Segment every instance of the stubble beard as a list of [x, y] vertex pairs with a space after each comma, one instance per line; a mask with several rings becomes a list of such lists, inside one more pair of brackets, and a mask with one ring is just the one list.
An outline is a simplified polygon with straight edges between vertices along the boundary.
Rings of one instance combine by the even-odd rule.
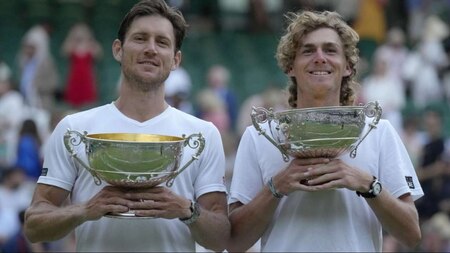
[[124, 68], [123, 71], [124, 78], [125, 78], [131, 87], [131, 88], [144, 92], [156, 91], [157, 90], [162, 86], [164, 82], [168, 77], [170, 72], [161, 76], [158, 77], [160, 78], [152, 79], [144, 78], [134, 73], [127, 68]]

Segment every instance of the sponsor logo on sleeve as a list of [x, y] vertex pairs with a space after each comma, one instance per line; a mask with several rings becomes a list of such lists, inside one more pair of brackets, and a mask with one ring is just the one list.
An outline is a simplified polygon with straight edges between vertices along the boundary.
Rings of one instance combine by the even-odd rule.
[[411, 176], [407, 176], [405, 177], [408, 187], [411, 189], [415, 189], [415, 184], [414, 186], [413, 178]]
[[47, 176], [48, 170], [48, 168], [42, 168], [41, 175], [42, 176]]

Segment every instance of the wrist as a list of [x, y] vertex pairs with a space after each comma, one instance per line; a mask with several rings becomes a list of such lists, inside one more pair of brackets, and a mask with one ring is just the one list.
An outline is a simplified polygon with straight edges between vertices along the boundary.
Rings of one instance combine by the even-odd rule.
[[374, 198], [378, 196], [381, 192], [382, 190], [382, 186], [381, 184], [375, 176], [373, 176], [373, 179], [369, 186], [369, 187], [368, 191], [360, 192], [361, 191], [356, 191], [356, 194], [365, 198]]
[[191, 201], [189, 208], [189, 213], [191, 214], [187, 217], [183, 218], [179, 218], [179, 220], [188, 225], [189, 225], [195, 222], [199, 218], [200, 214], [200, 207], [198, 203], [196, 201], [192, 200]]
[[278, 191], [275, 186], [273, 182], [273, 177], [270, 177], [268, 181], [267, 185], [270, 191], [275, 198], [280, 199], [284, 197], [285, 195], [286, 197], [286, 195]]
[[183, 208], [181, 216], [178, 218], [183, 219], [189, 219], [192, 215], [192, 200], [188, 199], [185, 200], [185, 202], [187, 203], [183, 204]]

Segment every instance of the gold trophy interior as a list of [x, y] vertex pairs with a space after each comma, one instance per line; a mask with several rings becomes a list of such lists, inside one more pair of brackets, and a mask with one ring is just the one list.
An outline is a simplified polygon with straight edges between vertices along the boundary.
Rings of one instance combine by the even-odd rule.
[[[193, 161], [197, 159], [203, 150], [205, 143], [203, 136], [199, 133], [181, 137], [164, 135], [129, 133], [105, 133], [93, 134], [81, 133], [77, 131], [68, 130], [64, 137], [64, 143], [71, 156], [81, 165], [91, 173], [96, 184], [99, 185], [104, 181], [115, 186], [131, 188], [146, 188], [153, 187], [165, 182], [168, 187], [172, 186], [175, 177], [190, 165]], [[180, 163], [186, 146], [197, 150], [187, 163], [180, 167]], [[75, 147], [84, 144], [88, 162], [87, 163], [78, 157]], [[128, 218], [126, 217], [136, 217], [132, 210], [127, 213], [121, 213], [106, 215], [109, 217]]]

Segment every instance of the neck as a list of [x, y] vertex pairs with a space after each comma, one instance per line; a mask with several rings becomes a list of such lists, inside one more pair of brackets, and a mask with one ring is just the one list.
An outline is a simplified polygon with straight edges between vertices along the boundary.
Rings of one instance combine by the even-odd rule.
[[120, 95], [118, 99], [114, 103], [118, 110], [126, 116], [130, 118], [140, 122], [144, 122], [162, 113], [168, 106], [164, 98], [164, 90], [162, 89], [154, 90], [146, 92], [141, 91], [133, 90], [126, 86], [122, 84], [120, 90]]
[[339, 96], [333, 95], [331, 96], [298, 96], [297, 101], [297, 108], [304, 108], [317, 107], [334, 106], [338, 106], [340, 105], [340, 101]]

